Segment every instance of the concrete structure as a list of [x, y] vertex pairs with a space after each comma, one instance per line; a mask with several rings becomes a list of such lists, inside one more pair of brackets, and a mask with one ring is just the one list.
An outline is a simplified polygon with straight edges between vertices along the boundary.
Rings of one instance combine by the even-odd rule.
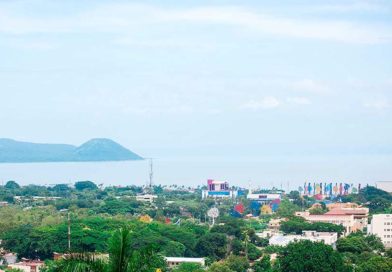
[[165, 257], [165, 259], [169, 267], [170, 268], [175, 267], [183, 263], [193, 263], [198, 264], [204, 267], [205, 265], [205, 258], [194, 258], [176, 257]]
[[372, 219], [371, 224], [368, 225], [368, 234], [373, 234], [378, 236], [381, 240], [386, 248], [392, 248], [392, 214], [375, 214], [377, 215], [373, 215]]
[[349, 202], [345, 203], [337, 202], [332, 203], [326, 204], [327, 209], [330, 210], [338, 209], [349, 208], [360, 208], [361, 206], [357, 205], [359, 204]]
[[159, 197], [156, 195], [149, 194], [145, 194], [143, 195], [137, 195], [136, 198], [137, 201], [146, 202], [152, 203], [154, 200], [155, 199]]
[[352, 231], [358, 231], [356, 230], [362, 231], [366, 228], [368, 224], [369, 208], [361, 207], [358, 207], [354, 208], [336, 208], [331, 210], [324, 214], [329, 216], [336, 215], [353, 215], [355, 223], [353, 228]]
[[335, 245], [338, 238], [338, 234], [335, 232], [324, 232], [308, 231], [304, 231], [302, 235], [278, 235], [272, 236], [269, 240], [269, 245], [282, 246], [287, 246], [289, 243], [302, 240], [308, 240], [314, 242], [322, 242], [328, 245], [334, 246]]
[[287, 221], [287, 219], [283, 218], [284, 219], [280, 218], [276, 218], [278, 219], [271, 219], [268, 224], [268, 228], [271, 230], [278, 231], [280, 229], [280, 225], [282, 221]]
[[261, 232], [257, 232], [256, 235], [260, 238], [268, 238], [268, 239], [274, 236], [280, 235], [283, 234], [279, 231], [277, 230], [267, 229], [269, 230], [265, 230]]
[[302, 217], [309, 222], [321, 222], [330, 223], [338, 225], [342, 225], [345, 229], [345, 234], [347, 235], [355, 231], [359, 230], [353, 215], [340, 214], [338, 215], [325, 215], [327, 214], [319, 215], [310, 215], [309, 212], [296, 212], [296, 215]]
[[8, 267], [7, 268], [23, 270], [21, 271], [25, 272], [40, 272], [40, 270], [44, 264], [44, 262], [40, 261], [27, 261], [25, 262], [21, 262], [6, 266]]
[[392, 193], [392, 181], [378, 181], [375, 183], [376, 187], [377, 188], [383, 190], [387, 192]]
[[281, 197], [281, 194], [276, 194], [263, 193], [259, 193], [255, 194], [248, 194], [246, 198], [252, 201], [256, 201], [259, 202], [263, 204], [269, 204], [273, 201], [277, 200], [278, 198], [280, 201]]
[[232, 190], [229, 188], [229, 184], [225, 181], [221, 181], [210, 179], [207, 182], [207, 190], [203, 190], [202, 193], [202, 198], [204, 199], [209, 197], [216, 198], [233, 198], [237, 197], [238, 191]]
[[6, 264], [10, 265], [11, 264], [15, 264], [17, 260], [17, 254], [13, 253], [7, 253], [2, 256], [2, 257]]

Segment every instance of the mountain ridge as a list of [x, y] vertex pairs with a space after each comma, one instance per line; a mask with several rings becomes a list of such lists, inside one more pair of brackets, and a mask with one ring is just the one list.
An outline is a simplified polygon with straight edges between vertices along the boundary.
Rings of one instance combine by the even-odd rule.
[[64, 144], [30, 143], [32, 142], [17, 141], [9, 138], [0, 138], [0, 163], [15, 163], [50, 162], [83, 162], [106, 161], [118, 161], [143, 160], [142, 157], [110, 139], [104, 138], [95, 138], [88, 141], [79, 146]]

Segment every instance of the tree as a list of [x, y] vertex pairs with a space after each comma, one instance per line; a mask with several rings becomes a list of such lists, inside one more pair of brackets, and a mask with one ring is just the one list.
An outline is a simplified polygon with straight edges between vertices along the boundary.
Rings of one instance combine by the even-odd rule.
[[361, 272], [388, 272], [392, 271], [392, 259], [390, 258], [384, 258], [380, 256], [376, 256], [371, 258], [365, 262], [361, 263], [356, 270], [356, 271]]
[[369, 251], [370, 248], [366, 242], [363, 237], [357, 236], [350, 236], [348, 237], [339, 239], [336, 244], [337, 250], [340, 252], [348, 252], [356, 254], [359, 254], [365, 251]]
[[229, 268], [226, 263], [220, 262], [216, 262], [212, 264], [207, 271], [210, 272], [238, 272]]
[[72, 256], [52, 263], [46, 268], [45, 272], [125, 272], [154, 272], [158, 269], [164, 269], [166, 265], [165, 261], [161, 255], [157, 254], [153, 248], [148, 247], [138, 250], [133, 250], [131, 246], [131, 233], [129, 229], [123, 228], [115, 231], [109, 242], [109, 260], [105, 261], [90, 254], [72, 254]]
[[11, 190], [20, 189], [20, 185], [16, 182], [11, 180], [12, 181], [8, 181], [4, 187], [5, 187], [5, 189]]
[[247, 259], [244, 257], [234, 255], [230, 255], [225, 261], [225, 264], [232, 270], [238, 272], [246, 272], [249, 267], [249, 263]]
[[383, 212], [387, 209], [391, 207], [391, 200], [381, 197], [376, 197], [369, 201], [369, 203], [368, 206], [371, 212]]
[[75, 183], [75, 186], [74, 184], [76, 190], [81, 191], [86, 189], [89, 190], [94, 190], [98, 189], [97, 185], [94, 183], [90, 181], [79, 181]]
[[291, 243], [285, 248], [278, 258], [280, 266], [279, 270], [283, 272], [291, 271], [292, 272], [339, 272], [346, 271], [347, 268], [343, 262], [343, 258], [338, 252], [334, 251], [332, 247], [318, 242], [315, 243], [307, 240], [303, 240], [295, 243]]
[[255, 262], [254, 267], [253, 265], [253, 270], [256, 272], [268, 272], [272, 271], [272, 268], [270, 259], [270, 255], [266, 254], [268, 255], [264, 255], [262, 259], [259, 261]]
[[276, 214], [281, 217], [292, 217], [296, 211], [300, 211], [301, 210], [300, 207], [294, 204], [289, 200], [287, 199], [283, 199], [280, 204], [278, 209], [277, 210]]
[[191, 263], [182, 263], [176, 268], [174, 268], [172, 272], [205, 272], [199, 264]]
[[200, 238], [196, 246], [196, 250], [200, 256], [206, 256], [210, 257], [215, 260], [223, 259], [224, 258], [226, 254], [227, 240], [226, 235], [219, 233], [207, 233]]

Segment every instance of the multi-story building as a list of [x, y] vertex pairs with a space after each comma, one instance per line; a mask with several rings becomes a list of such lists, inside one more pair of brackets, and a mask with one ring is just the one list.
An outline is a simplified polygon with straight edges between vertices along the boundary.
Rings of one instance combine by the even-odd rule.
[[392, 214], [375, 214], [377, 215], [373, 215], [371, 223], [368, 226], [368, 234], [373, 234], [378, 236], [381, 240], [386, 248], [392, 248]]
[[325, 214], [319, 215], [312, 215], [308, 213], [310, 212], [297, 212], [296, 215], [302, 217], [309, 222], [319, 222], [330, 223], [338, 225], [342, 225], [345, 229], [345, 234], [349, 234], [353, 232], [358, 230], [356, 226], [356, 222], [353, 215], [340, 214], [338, 215], [329, 215]]
[[366, 228], [368, 224], [369, 208], [361, 207], [357, 207], [353, 208], [338, 208], [332, 209], [326, 213], [324, 214], [329, 216], [334, 215], [353, 215], [354, 219], [354, 225], [352, 231], [362, 231]]
[[210, 197], [217, 198], [230, 198], [237, 197], [238, 192], [235, 190], [230, 189], [229, 186], [228, 182], [224, 181], [221, 181], [210, 179], [207, 182], [207, 190], [203, 190], [202, 193], [202, 199]]

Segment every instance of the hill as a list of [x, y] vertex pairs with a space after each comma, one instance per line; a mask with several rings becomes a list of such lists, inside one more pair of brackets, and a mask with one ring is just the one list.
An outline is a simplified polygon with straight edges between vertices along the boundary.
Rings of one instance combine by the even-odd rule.
[[138, 160], [142, 160], [143, 158], [110, 139], [93, 139], [85, 143], [78, 147], [76, 146], [64, 144], [42, 144], [16, 141], [11, 139], [0, 139], [0, 163], [18, 163], [41, 162], [76, 162], [99, 161], [117, 161]]

